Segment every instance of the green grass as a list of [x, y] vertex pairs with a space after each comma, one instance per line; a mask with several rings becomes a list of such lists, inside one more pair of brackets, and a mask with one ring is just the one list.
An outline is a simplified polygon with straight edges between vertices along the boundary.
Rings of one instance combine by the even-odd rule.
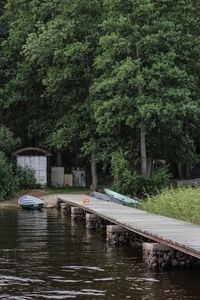
[[160, 194], [150, 197], [142, 204], [142, 209], [151, 212], [161, 215], [167, 216], [193, 223], [200, 224], [200, 188], [184, 187], [180, 188], [163, 190]]

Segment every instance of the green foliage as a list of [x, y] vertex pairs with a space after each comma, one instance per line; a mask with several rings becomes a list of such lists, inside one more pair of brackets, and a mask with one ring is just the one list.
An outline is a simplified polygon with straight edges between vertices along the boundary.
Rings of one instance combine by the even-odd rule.
[[171, 217], [189, 222], [195, 223], [196, 224], [200, 224], [200, 188], [193, 188], [183, 187], [185, 188], [167, 189], [163, 191], [157, 195], [152, 197], [149, 197], [146, 202], [143, 203], [142, 207], [143, 209], [154, 213]]
[[[194, 14], [195, 4], [179, 0], [173, 5], [173, 0], [161, 1], [152, 1], [140, 0], [123, 2], [125, 1], [104, 1], [105, 17], [102, 23], [102, 34], [100, 38], [100, 49], [95, 61], [98, 77], [93, 84], [91, 90], [94, 100], [94, 113], [97, 124], [97, 130], [101, 136], [108, 137], [108, 143], [112, 135], [115, 141], [124, 141], [123, 150], [126, 151], [132, 140], [138, 148], [140, 136], [139, 131], [142, 122], [145, 128], [148, 154], [152, 157], [161, 157], [166, 160], [183, 162], [187, 161], [194, 162], [195, 144], [194, 133], [199, 126], [198, 121], [200, 115], [198, 85], [199, 77], [192, 66], [196, 64], [195, 60], [200, 60], [198, 51], [200, 44], [193, 29], [195, 24], [196, 31], [200, 32], [199, 24]], [[185, 14], [184, 21], [182, 15], [183, 10]]]
[[22, 189], [30, 189], [35, 188], [37, 187], [35, 175], [33, 170], [27, 167], [26, 168], [18, 167], [17, 168], [16, 175], [18, 179], [19, 184], [19, 188]]
[[142, 194], [146, 196], [147, 195], [154, 195], [158, 193], [162, 190], [170, 186], [171, 180], [170, 181], [171, 176], [169, 173], [168, 168], [166, 167], [162, 167], [153, 173], [151, 177], [148, 179], [143, 180], [142, 185]]
[[114, 177], [114, 182], [113, 189], [124, 194], [134, 194], [137, 192], [138, 186], [138, 177], [135, 172], [132, 171], [129, 166], [128, 162], [125, 158], [122, 152], [123, 151], [120, 151], [114, 154], [113, 153], [111, 165], [112, 174]]
[[[91, 152], [95, 152], [95, 159], [109, 169], [112, 155], [119, 148], [126, 154], [128, 165], [133, 165], [133, 160], [138, 159], [140, 148], [140, 131], [142, 126], [146, 135], [147, 157], [164, 159], [168, 162], [194, 163], [196, 150], [200, 148], [199, 142], [200, 92], [200, 16], [199, 12], [200, 6], [199, 1], [177, 0], [163, 0], [159, 1], [149, 0], [74, 0], [70, 1], [58, 0], [47, 0], [43, 1], [33, 0], [2, 0], [0, 6], [0, 122], [12, 130], [22, 141], [22, 145], [38, 145], [50, 148], [54, 151], [62, 150], [73, 153], [77, 157], [81, 153], [89, 160]], [[152, 178], [149, 184], [132, 171], [131, 167], [124, 165], [124, 172], [121, 189], [127, 192], [131, 186], [145, 186], [146, 190], [155, 184]], [[0, 132], [0, 148], [8, 154], [18, 145], [18, 141], [3, 128]], [[120, 173], [120, 162], [118, 167], [113, 166], [116, 172]], [[120, 175], [114, 174], [116, 178]]]
[[139, 197], [144, 197], [149, 194], [157, 194], [160, 190], [164, 189], [170, 185], [170, 175], [168, 171], [167, 167], [163, 167], [154, 172], [150, 178], [146, 179], [138, 174], [130, 167], [128, 162], [125, 158], [121, 150], [113, 155], [112, 160], [112, 174], [114, 177], [114, 182], [113, 189], [123, 194], [136, 195]]
[[4, 126], [0, 126], [0, 151], [1, 151], [7, 154], [12, 154], [10, 153], [20, 145], [20, 140], [19, 138], [15, 138], [13, 133], [7, 128]]
[[13, 171], [12, 166], [8, 161], [5, 156], [1, 151], [0, 154], [0, 202], [11, 198], [14, 195], [18, 188], [18, 181]]

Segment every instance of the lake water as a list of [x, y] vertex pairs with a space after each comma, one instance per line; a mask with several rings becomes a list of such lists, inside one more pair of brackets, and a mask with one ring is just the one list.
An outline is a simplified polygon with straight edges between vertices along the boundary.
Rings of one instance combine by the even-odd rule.
[[75, 222], [56, 210], [46, 211], [31, 211], [8, 209], [0, 209], [0, 299], [18, 300], [39, 299], [86, 299], [90, 300], [103, 299], [114, 299], [118, 300], [133, 299], [137, 300], [190, 299], [200, 299], [200, 271], [181, 270], [162, 272], [156, 272], [149, 270], [143, 262], [141, 250], [130, 247], [112, 247], [107, 244], [103, 232], [94, 232], [86, 229], [83, 222]]

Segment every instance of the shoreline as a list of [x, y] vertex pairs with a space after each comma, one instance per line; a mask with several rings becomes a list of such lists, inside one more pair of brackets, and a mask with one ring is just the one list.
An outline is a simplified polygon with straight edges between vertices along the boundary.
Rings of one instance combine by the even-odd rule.
[[44, 200], [44, 208], [48, 208], [53, 209], [51, 208], [56, 208], [57, 204], [57, 199], [62, 195], [66, 195], [80, 194], [87, 195], [87, 191], [82, 191], [63, 193], [62, 191], [61, 193], [49, 194], [45, 191], [41, 190], [28, 190], [26, 191], [20, 192], [16, 194], [16, 195], [13, 199], [2, 202], [0, 202], [0, 209], [7, 208], [20, 208], [20, 207], [17, 202], [20, 197], [24, 195], [28, 195], [40, 198], [43, 202]]

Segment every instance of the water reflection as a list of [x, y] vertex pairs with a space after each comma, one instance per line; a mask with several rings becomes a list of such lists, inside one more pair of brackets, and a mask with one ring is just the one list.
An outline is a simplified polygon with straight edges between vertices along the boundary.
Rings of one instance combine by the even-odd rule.
[[84, 222], [77, 222], [53, 210], [40, 212], [5, 210], [0, 215], [0, 249], [16, 249], [25, 251], [16, 255], [0, 256], [0, 299], [18, 300], [37, 299], [115, 299], [119, 300], [128, 299], [144, 300], [183, 299], [200, 299], [199, 282], [199, 271], [194, 271], [152, 272], [143, 263], [141, 250], [127, 247], [113, 247], [106, 243], [105, 236], [101, 233], [85, 229]]
[[42, 211], [38, 210], [26, 210], [20, 209], [17, 215], [17, 245], [19, 249], [31, 249], [36, 251], [46, 247], [47, 243], [48, 230], [47, 225], [47, 214], [46, 210]]

